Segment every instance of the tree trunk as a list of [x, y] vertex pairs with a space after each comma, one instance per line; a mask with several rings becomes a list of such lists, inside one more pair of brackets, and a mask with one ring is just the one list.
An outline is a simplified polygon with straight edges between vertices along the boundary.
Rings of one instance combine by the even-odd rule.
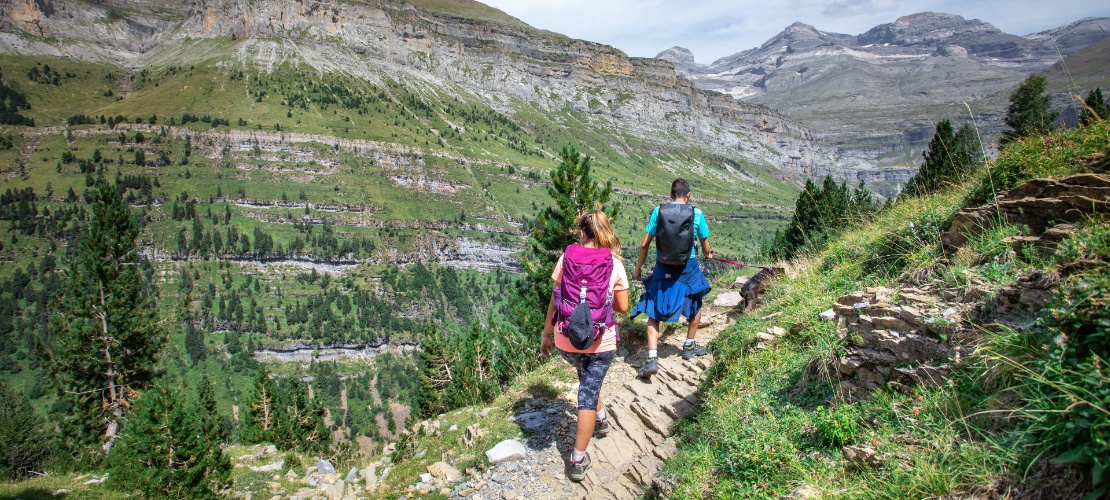
[[103, 285], [100, 287], [100, 302], [101, 310], [97, 312], [101, 320], [103, 340], [105, 342], [103, 351], [107, 366], [105, 374], [108, 383], [109, 395], [109, 402], [112, 418], [109, 419], [105, 433], [106, 442], [101, 446], [107, 456], [118, 436], [119, 424], [123, 417], [121, 404], [122, 391], [117, 387], [115, 379], [117, 375], [110, 348], [113, 340], [109, 337], [107, 315], [104, 309], [105, 301]]

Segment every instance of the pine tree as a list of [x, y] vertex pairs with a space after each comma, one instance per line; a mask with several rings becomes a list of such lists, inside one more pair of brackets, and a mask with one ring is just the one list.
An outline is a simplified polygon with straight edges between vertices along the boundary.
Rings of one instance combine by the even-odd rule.
[[30, 471], [41, 471], [43, 463], [49, 452], [45, 445], [46, 439], [40, 428], [40, 423], [29, 402], [24, 395], [9, 387], [4, 380], [0, 378], [0, 480], [9, 481], [26, 477]]
[[260, 369], [257, 376], [252, 397], [249, 403], [249, 411], [243, 437], [245, 441], [250, 443], [269, 442], [273, 441], [278, 419], [277, 408], [277, 394], [276, 386], [266, 369]]
[[955, 170], [956, 156], [957, 156], [955, 135], [950, 120], [944, 119], [937, 124], [934, 136], [927, 149], [923, 154], [924, 162], [918, 171], [905, 187], [904, 192], [911, 196], [919, 196], [935, 192], [940, 189], [945, 181], [950, 178]]
[[612, 191], [611, 180], [603, 186], [595, 182], [591, 176], [591, 158], [581, 154], [573, 147], [564, 146], [560, 154], [560, 164], [550, 173], [552, 184], [547, 190], [555, 205], [542, 210], [534, 221], [528, 225], [531, 236], [531, 252], [522, 261], [526, 277], [520, 281], [520, 288], [517, 293], [518, 299], [513, 301], [513, 312], [521, 329], [528, 330], [542, 322], [551, 291], [550, 277], [555, 263], [563, 250], [576, 240], [575, 221], [579, 215], [588, 211], [602, 209], [613, 222], [619, 217], [620, 203], [609, 204]]
[[228, 457], [223, 454], [220, 446], [226, 437], [218, 416], [211, 385], [205, 377], [197, 396], [188, 395], [188, 387], [183, 384], [171, 389], [164, 383], [157, 384], [138, 398], [135, 409], [129, 417], [122, 438], [110, 461], [112, 468], [110, 480], [116, 487], [124, 490], [137, 489], [149, 498], [218, 498], [220, 492], [228, 483], [231, 467]]
[[115, 187], [102, 183], [91, 192], [93, 212], [88, 228], [68, 269], [68, 286], [63, 287], [53, 301], [53, 313], [50, 326], [51, 336], [40, 347], [47, 368], [55, 385], [73, 405], [73, 413], [66, 418], [67, 436], [74, 447], [85, 447], [99, 442], [106, 456], [118, 437], [119, 427], [136, 393], [151, 381], [155, 372], [155, 361], [167, 337], [157, 321], [152, 285], [141, 271], [135, 243], [139, 228]]
[[279, 399], [277, 405], [279, 411], [278, 422], [274, 434], [274, 443], [286, 449], [295, 449], [305, 452], [326, 452], [331, 442], [331, 434], [324, 423], [325, 410], [318, 400], [309, 397], [307, 386], [300, 378], [293, 378], [282, 384], [278, 391]]
[[194, 366], [206, 357], [207, 352], [203, 333], [196, 328], [191, 318], [187, 320], [185, 327], [185, 345], [186, 351], [190, 358], [191, 362]]
[[1010, 104], [1004, 121], [1010, 129], [1005, 131], [1000, 142], [1005, 145], [1025, 137], [1045, 134], [1054, 128], [1053, 122], [1058, 114], [1050, 110], [1050, 99], [1045, 93], [1047, 80], [1044, 76], [1032, 74], [1010, 95]]
[[431, 417], [450, 410], [446, 391], [453, 380], [453, 359], [448, 355], [445, 340], [434, 328], [428, 327], [421, 338], [419, 356], [421, 362], [419, 395], [420, 409], [420, 414], [425, 417]]
[[971, 168], [982, 162], [985, 156], [982, 143], [976, 130], [973, 125], [965, 122], [957, 131], [955, 135], [955, 149], [962, 160], [967, 161], [966, 165], [962, 165], [958, 174], [963, 175], [970, 172]]
[[769, 244], [763, 246], [763, 250], [770, 258], [781, 259], [792, 258], [803, 248], [819, 248], [842, 228], [865, 219], [879, 208], [861, 181], [856, 190], [850, 190], [844, 180], [839, 185], [829, 176], [825, 176], [820, 188], [808, 178], [802, 192], [798, 196], [790, 225], [782, 232], [777, 231]]
[[948, 185], [959, 181], [969, 173], [975, 165], [982, 161], [983, 151], [976, 130], [969, 124], [965, 124], [955, 133], [950, 121], [946, 119], [938, 122], [934, 136], [923, 156], [924, 160], [920, 169], [907, 184], [903, 192], [907, 196], [920, 196], [936, 192]]
[[1110, 117], [1110, 111], [1105, 102], [1100, 88], [1097, 88], [1090, 92], [1084, 101], [1084, 107], [1080, 112], [1078, 118], [1081, 126], [1085, 126], [1099, 119], [1105, 119]]

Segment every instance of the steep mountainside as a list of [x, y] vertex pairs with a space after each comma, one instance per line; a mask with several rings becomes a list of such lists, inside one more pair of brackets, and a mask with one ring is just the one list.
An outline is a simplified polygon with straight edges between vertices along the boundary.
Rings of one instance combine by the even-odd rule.
[[[645, 154], [657, 157], [692, 148], [793, 172], [835, 165], [835, 151], [811, 146], [808, 132], [767, 107], [739, 103], [728, 97], [701, 91], [675, 74], [670, 65], [651, 59], [630, 58], [613, 48], [536, 30], [502, 13], [470, 1], [422, 2], [248, 1], [211, 1], [183, 4], [169, 2], [139, 3], [118, 1], [103, 4], [63, 1], [4, 0], [2, 51], [29, 55], [46, 54], [113, 62], [130, 67], [181, 65], [221, 57], [270, 68], [285, 62], [311, 66], [320, 71], [345, 73], [374, 82], [395, 78], [407, 86], [430, 88], [458, 96], [477, 94], [489, 105], [511, 116], [531, 105], [547, 113], [569, 110], [580, 112], [587, 126], [612, 130], [611, 146], [624, 155]], [[212, 45], [215, 40], [236, 39], [237, 43]], [[632, 144], [636, 138], [650, 144]]]
[[[876, 162], [879, 166], [914, 167], [939, 118], [971, 121], [965, 104], [970, 106], [981, 133], [988, 135], [1000, 133], [1009, 91], [1025, 77], [1107, 36], [1110, 18], [1090, 18], [1060, 28], [1023, 37], [1007, 34], [988, 23], [947, 14], [924, 13], [907, 16], [855, 36], [824, 32], [797, 22], [759, 47], [728, 56], [707, 65], [693, 65], [692, 56], [681, 60], [672, 49], [657, 56], [675, 63], [679, 73], [693, 79], [699, 87], [721, 91], [748, 102], [767, 104], [813, 128], [821, 143], [839, 146], [848, 155]], [[911, 173], [904, 170], [890, 179], [902, 179]]]

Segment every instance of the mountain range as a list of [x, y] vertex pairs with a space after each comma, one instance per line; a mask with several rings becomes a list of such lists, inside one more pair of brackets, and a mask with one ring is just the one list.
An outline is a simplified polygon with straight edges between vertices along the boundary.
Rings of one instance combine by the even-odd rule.
[[[781, 111], [809, 127], [820, 144], [837, 147], [844, 155], [878, 167], [914, 167], [938, 120], [948, 118], [958, 123], [974, 121], [983, 136], [1000, 134], [1009, 92], [1024, 78], [1110, 36], [1110, 18], [1087, 18], [1063, 27], [1025, 36], [1008, 35], [989, 23], [941, 13], [921, 13], [902, 17], [858, 35], [831, 33], [797, 22], [758, 47], [736, 53], [705, 65], [695, 64], [692, 52], [677, 46], [656, 55], [674, 64], [678, 73], [692, 80], [700, 88], [723, 92], [745, 102], [759, 103]], [[1110, 86], [1105, 76], [1083, 82], [1083, 88], [1059, 89], [1085, 93], [1096, 85]]]
[[[618, 192], [633, 199], [651, 199], [656, 191], [646, 179], [683, 175], [715, 185], [707, 200], [732, 207], [721, 217], [743, 215], [745, 203], [789, 204], [788, 196], [752, 194], [787, 193], [804, 178], [831, 174], [839, 178], [865, 181], [884, 194], [892, 194], [913, 172], [938, 119], [974, 120], [984, 137], [999, 133], [1008, 91], [1025, 76], [1103, 39], [1110, 18], [1087, 19], [1064, 27], [1024, 37], [1005, 34], [990, 24], [953, 15], [925, 13], [907, 16], [855, 36], [824, 32], [797, 22], [760, 46], [699, 66], [687, 50], [675, 47], [654, 58], [632, 58], [611, 47], [536, 29], [504, 13], [470, 0], [439, 0], [344, 2], [333, 0], [205, 0], [183, 3], [162, 0], [140, 3], [120, 0], [92, 3], [69, 0], [0, 0], [0, 53], [23, 58], [53, 57], [102, 65], [129, 74], [200, 65], [278, 74], [292, 70], [347, 78], [377, 86], [396, 85], [430, 103], [471, 102], [503, 116], [535, 145], [501, 151], [385, 139], [371, 149], [404, 146], [417, 157], [497, 165], [528, 164], [533, 154], [551, 160], [561, 146], [573, 142], [598, 159], [601, 176], [616, 181]], [[142, 92], [123, 83], [115, 89], [125, 100], [102, 109], [153, 112], [166, 103], [166, 91]], [[218, 100], [201, 101], [185, 86], [172, 113], [205, 111]], [[283, 131], [321, 133], [338, 141], [354, 139], [332, 127], [322, 131], [286, 123]], [[78, 110], [47, 110], [39, 118], [56, 125]], [[424, 134], [443, 135], [443, 126], [413, 114]], [[230, 113], [253, 103], [220, 103]], [[524, 220], [511, 214], [504, 221]]]

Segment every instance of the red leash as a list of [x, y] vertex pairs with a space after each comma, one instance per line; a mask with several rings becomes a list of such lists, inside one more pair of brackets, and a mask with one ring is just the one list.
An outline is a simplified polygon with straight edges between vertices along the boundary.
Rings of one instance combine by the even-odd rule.
[[708, 260], [714, 260], [722, 262], [733, 265], [744, 267], [761, 268], [761, 269], [766, 266], [758, 266], [732, 260], [717, 258], [709, 258]]

